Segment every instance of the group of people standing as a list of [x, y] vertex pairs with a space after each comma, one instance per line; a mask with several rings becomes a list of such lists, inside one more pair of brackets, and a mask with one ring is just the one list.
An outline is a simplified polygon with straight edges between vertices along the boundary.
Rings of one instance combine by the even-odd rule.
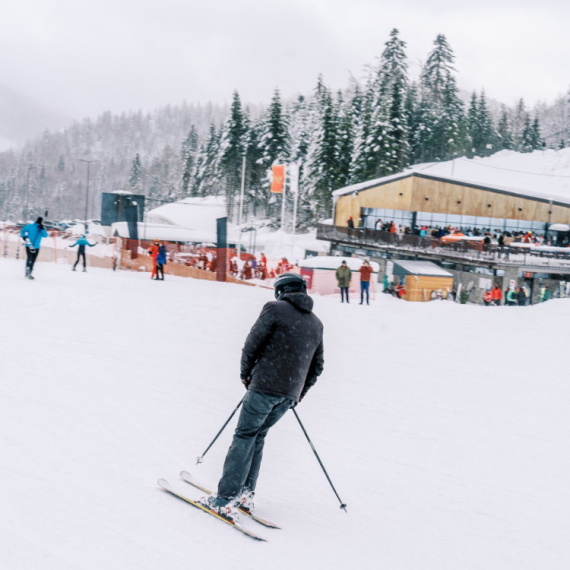
[[[336, 277], [341, 296], [341, 303], [344, 303], [346, 298], [346, 303], [349, 303], [349, 289], [352, 278], [352, 271], [348, 265], [344, 259], [336, 271]], [[364, 295], [366, 295], [366, 304], [369, 305], [369, 294], [370, 280], [373, 273], [373, 269], [367, 260], [365, 260], [359, 270], [360, 276], [361, 299], [360, 304], [362, 305], [364, 301]]]

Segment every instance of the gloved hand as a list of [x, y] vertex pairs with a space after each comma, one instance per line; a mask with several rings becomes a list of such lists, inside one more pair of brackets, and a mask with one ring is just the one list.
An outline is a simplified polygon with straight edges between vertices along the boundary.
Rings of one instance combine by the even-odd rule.
[[245, 379], [241, 379], [242, 382], [246, 389], [247, 389], [251, 381], [251, 377], [250, 379], [249, 377]]
[[300, 399], [299, 402], [293, 401], [292, 402], [290, 408], [291, 409], [297, 408], [295, 407], [300, 403]]

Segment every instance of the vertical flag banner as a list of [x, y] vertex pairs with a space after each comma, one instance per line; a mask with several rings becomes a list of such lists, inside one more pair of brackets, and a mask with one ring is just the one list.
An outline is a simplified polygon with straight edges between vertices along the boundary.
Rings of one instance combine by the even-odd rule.
[[292, 163], [289, 167], [290, 186], [290, 190], [292, 194], [296, 194], [298, 192], [299, 172], [299, 167], [297, 163]]
[[271, 193], [279, 193], [279, 194], [283, 193], [283, 189], [285, 174], [285, 165], [273, 165], [272, 168], [272, 176]]

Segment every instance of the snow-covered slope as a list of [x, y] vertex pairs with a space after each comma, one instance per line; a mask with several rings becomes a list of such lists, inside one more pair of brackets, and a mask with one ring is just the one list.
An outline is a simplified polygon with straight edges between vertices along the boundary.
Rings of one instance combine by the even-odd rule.
[[238, 374], [240, 352], [245, 336], [272, 291], [264, 289], [169, 277], [163, 282], [150, 281], [148, 274], [94, 270], [74, 274], [65, 265], [37, 264], [35, 282], [23, 280], [23, 261], [0, 260], [0, 346], [2, 350], [0, 396], [0, 559], [7, 570], [194, 569], [220, 568], [267, 569], [383, 568], [391, 570], [566, 569], [570, 555], [570, 459], [568, 452], [570, 383], [567, 378], [567, 326], [570, 304], [566, 299], [528, 308], [489, 308], [442, 303], [411, 304], [382, 295], [369, 306], [341, 305], [336, 298], [315, 297], [315, 310], [325, 324], [325, 374], [297, 409], [343, 500], [348, 503], [348, 514], [342, 512], [292, 414], [288, 414], [269, 434], [256, 499], [259, 513], [281, 525], [283, 530], [265, 529], [246, 519], [245, 524], [269, 540], [258, 544], [157, 489], [156, 479], [161, 476], [192, 492], [176, 475], [187, 468], [206, 484], [215, 486], [231, 436], [228, 428], [198, 468], [194, 464], [244, 393]]

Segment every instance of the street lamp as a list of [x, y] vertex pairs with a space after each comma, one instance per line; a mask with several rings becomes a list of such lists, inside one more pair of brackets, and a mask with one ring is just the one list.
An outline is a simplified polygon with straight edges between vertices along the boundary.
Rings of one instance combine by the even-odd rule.
[[90, 164], [96, 162], [101, 162], [98, 160], [90, 160], [80, 159], [78, 160], [88, 164], [87, 173], [86, 195], [85, 210], [85, 220], [84, 224], [85, 228], [85, 232], [88, 233], [88, 225], [87, 221], [88, 217], [88, 213], [89, 191], [89, 182]]

